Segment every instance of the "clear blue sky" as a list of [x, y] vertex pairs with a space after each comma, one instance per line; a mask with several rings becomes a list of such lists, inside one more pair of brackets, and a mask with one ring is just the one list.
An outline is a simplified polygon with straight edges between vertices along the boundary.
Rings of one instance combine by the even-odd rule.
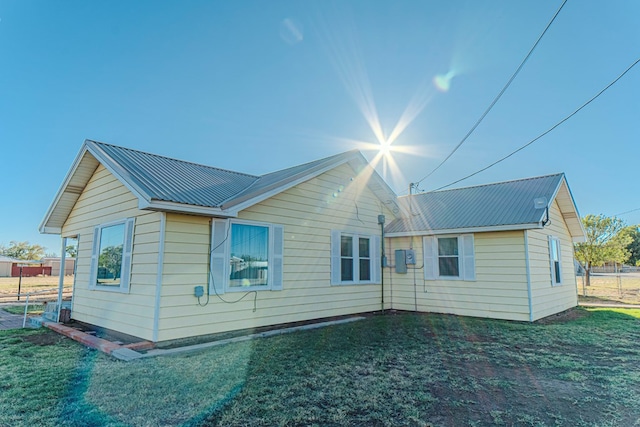
[[[384, 138], [389, 138], [399, 120], [403, 130], [392, 145], [410, 151], [392, 153], [397, 169], [381, 163], [377, 167], [398, 194], [406, 193], [408, 184], [428, 174], [460, 141], [510, 77], [561, 4], [561, 0], [413, 1], [60, 1], [0, 0], [0, 138], [3, 192], [0, 213], [0, 245], [15, 240], [41, 244], [59, 254], [60, 238], [39, 234], [37, 228], [85, 138], [248, 173], [261, 174], [378, 142], [370, 123], [378, 123]], [[640, 1], [617, 1], [569, 0], [513, 84], [467, 142], [435, 173], [419, 186], [428, 191], [460, 178], [504, 156], [555, 124], [608, 84], [640, 56]], [[565, 171], [581, 215], [596, 213], [611, 215], [640, 208], [637, 179], [640, 133], [640, 65], [579, 114], [519, 154], [457, 186], [473, 185]], [[620, 216], [630, 224], [640, 223], [639, 210]], [[370, 161], [377, 152], [362, 151]]]

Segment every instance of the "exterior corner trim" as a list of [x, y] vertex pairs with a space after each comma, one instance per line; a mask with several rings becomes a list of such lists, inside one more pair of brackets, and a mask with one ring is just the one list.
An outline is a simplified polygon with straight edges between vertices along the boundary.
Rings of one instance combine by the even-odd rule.
[[161, 299], [161, 293], [163, 278], [163, 270], [164, 256], [165, 242], [166, 220], [166, 215], [164, 212], [160, 212], [160, 221], [159, 240], [158, 253], [156, 277], [156, 283], [155, 298], [153, 322], [152, 341], [157, 342], [159, 338], [159, 315]]

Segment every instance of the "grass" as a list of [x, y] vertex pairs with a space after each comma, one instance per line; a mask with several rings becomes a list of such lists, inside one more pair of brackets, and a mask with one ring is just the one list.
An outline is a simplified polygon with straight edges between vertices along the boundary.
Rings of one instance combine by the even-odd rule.
[[121, 362], [46, 331], [0, 331], [0, 425], [92, 425], [96, 426], [197, 425], [243, 426], [248, 425], [359, 425], [472, 426], [505, 425], [640, 426], [640, 349], [636, 344], [640, 329], [640, 310], [578, 309], [551, 322], [531, 324], [440, 315], [404, 313], [370, 317], [362, 321], [235, 344], [177, 356]]
[[[5, 306], [0, 308], [12, 314], [23, 315], [24, 313], [24, 305], [14, 305], [10, 306]], [[44, 312], [45, 306], [42, 304], [29, 304], [27, 312], [29, 314], [41, 314]]]

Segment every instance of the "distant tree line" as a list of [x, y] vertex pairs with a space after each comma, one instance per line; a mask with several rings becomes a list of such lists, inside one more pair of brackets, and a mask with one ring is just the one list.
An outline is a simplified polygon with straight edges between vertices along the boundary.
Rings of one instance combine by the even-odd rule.
[[590, 274], [593, 267], [601, 266], [607, 263], [628, 264], [640, 266], [640, 225], [627, 226], [620, 218], [589, 214], [581, 219], [586, 232], [586, 242], [575, 244], [575, 256], [585, 270], [585, 285], [590, 286]]
[[[0, 244], [0, 254], [9, 257], [21, 260], [40, 260], [44, 257], [55, 257], [56, 254], [46, 252], [46, 248], [37, 244], [31, 244], [27, 241], [11, 241], [8, 246]], [[69, 245], [65, 247], [67, 255], [75, 258], [77, 254], [77, 246]]]

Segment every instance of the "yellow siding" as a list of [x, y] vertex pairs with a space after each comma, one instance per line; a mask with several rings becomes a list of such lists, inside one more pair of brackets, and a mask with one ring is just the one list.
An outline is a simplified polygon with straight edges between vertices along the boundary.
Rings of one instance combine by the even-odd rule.
[[[93, 175], [71, 212], [62, 230], [62, 236], [79, 236], [77, 275], [75, 281], [72, 315], [74, 319], [147, 339], [152, 339], [156, 283], [156, 267], [158, 258], [160, 213], [138, 210], [138, 199], [110, 173], [103, 166], [99, 166]], [[96, 225], [130, 217], [136, 217], [132, 258], [132, 269], [129, 293], [123, 293], [89, 289], [89, 276], [93, 238], [93, 230]]]
[[[160, 311], [159, 334], [160, 341], [205, 334], [341, 315], [379, 310], [381, 306], [381, 288], [380, 284], [341, 286], [330, 286], [330, 230], [335, 229], [379, 235], [380, 227], [377, 223], [377, 214], [384, 213], [390, 221], [392, 215], [360, 181], [349, 165], [343, 165], [242, 211], [238, 218], [284, 225], [284, 285], [282, 291], [260, 291], [256, 293], [255, 308], [253, 293], [235, 304], [245, 293], [229, 292], [222, 296], [228, 303], [223, 302], [216, 294], [209, 295], [208, 305], [201, 306], [193, 295], [194, 287], [199, 285], [208, 288], [208, 254], [210, 247], [210, 219], [201, 217], [175, 214], [167, 214], [162, 294]], [[203, 305], [208, 300], [206, 296], [200, 299]]]
[[391, 282], [392, 304], [394, 309], [455, 314], [459, 315], [517, 320], [528, 320], [529, 316], [525, 253], [524, 248], [524, 232], [520, 231], [478, 233], [474, 234], [476, 277], [476, 281], [448, 280], [424, 280], [422, 250], [422, 237], [386, 239], [386, 249], [390, 262], [395, 262], [394, 253], [395, 249], [408, 249], [412, 246], [416, 253], [416, 269], [409, 269], [407, 274], [397, 274], [393, 268], [385, 269], [385, 281]]
[[[550, 210], [551, 223], [540, 230], [528, 230], [528, 240], [531, 276], [533, 321], [567, 309], [577, 305], [577, 296], [576, 279], [573, 262], [574, 256], [572, 240], [567, 227], [561, 215], [557, 202], [554, 202]], [[552, 235], [560, 239], [561, 251], [561, 262], [562, 284], [557, 286], [552, 286], [551, 269], [548, 236]]]

